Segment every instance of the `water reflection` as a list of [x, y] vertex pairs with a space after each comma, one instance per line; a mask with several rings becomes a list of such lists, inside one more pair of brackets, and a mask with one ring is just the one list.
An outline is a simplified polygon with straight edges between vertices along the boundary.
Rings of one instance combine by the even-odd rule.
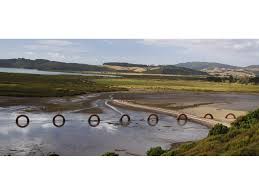
[[[145, 155], [145, 153], [150, 147], [155, 146], [169, 147], [171, 143], [195, 140], [203, 138], [207, 136], [208, 130], [206, 127], [190, 122], [183, 126], [179, 126], [175, 118], [159, 114], [159, 122], [154, 127], [148, 124], [147, 119], [150, 114], [149, 112], [140, 112], [118, 108], [116, 111], [105, 105], [105, 101], [99, 100], [97, 104], [102, 107], [103, 113], [99, 115], [101, 120], [99, 125], [95, 127], [91, 127], [88, 122], [90, 114], [62, 112], [62, 115], [67, 119], [63, 127], [55, 127], [52, 122], [53, 117], [56, 113], [25, 113], [21, 110], [26, 107], [12, 107], [0, 109], [0, 120], [1, 124], [0, 131], [0, 143], [1, 147], [0, 152], [1, 155], [45, 155], [50, 152], [54, 152], [60, 155], [100, 155], [108, 151], [119, 151], [121, 155]], [[30, 119], [30, 124], [25, 128], [19, 128], [15, 122], [16, 117], [21, 113], [26, 114]], [[119, 112], [130, 115], [131, 120], [128, 126], [122, 126], [119, 120], [121, 116]]]

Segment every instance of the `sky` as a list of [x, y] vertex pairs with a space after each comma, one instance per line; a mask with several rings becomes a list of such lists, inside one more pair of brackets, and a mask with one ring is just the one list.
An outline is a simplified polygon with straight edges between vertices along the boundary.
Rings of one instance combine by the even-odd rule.
[[166, 64], [174, 64], [184, 62], [200, 61], [209, 62], [217, 62], [236, 66], [259, 65], [259, 39], [202, 39], [85, 39], [81, 40], [77, 39], [56, 39], [58, 40], [50, 39], [32, 39], [34, 40], [26, 39], [25, 40], [19, 39], [0, 39], [0, 58], [3, 59], [15, 58], [42, 59], [46, 59], [58, 61], [82, 63], [100, 65], [105, 62], [125, 62], [132, 63], [161, 65]]

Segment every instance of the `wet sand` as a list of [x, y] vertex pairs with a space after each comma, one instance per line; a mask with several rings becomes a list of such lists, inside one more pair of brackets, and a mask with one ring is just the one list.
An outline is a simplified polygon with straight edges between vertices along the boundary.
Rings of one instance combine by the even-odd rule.
[[[118, 106], [125, 107], [130, 107], [142, 110], [146, 110], [169, 115], [173, 116], [177, 118], [183, 113], [178, 111], [165, 109], [161, 108], [137, 104], [125, 101], [119, 100], [113, 100], [111, 103]], [[224, 125], [230, 127], [230, 123], [219, 121], [217, 121], [213, 119], [209, 119], [201, 117], [198, 117], [193, 114], [184, 113], [186, 114], [184, 114], [186, 117], [186, 121], [190, 121], [201, 124], [210, 128], [211, 128], [217, 124], [219, 123]]]
[[158, 94], [154, 93], [132, 94], [120, 96], [114, 96], [114, 99], [123, 100], [130, 103], [152, 107], [156, 108], [160, 108], [173, 111], [177, 111], [179, 113], [183, 113], [193, 115], [197, 117], [202, 118], [208, 113], [212, 114], [214, 118], [213, 120], [223, 123], [229, 124], [235, 120], [230, 116], [227, 118], [225, 118], [228, 113], [233, 113], [237, 117], [247, 114], [248, 111], [252, 111], [259, 108], [259, 94], [250, 94], [211, 92], [213, 93], [205, 92], [175, 92], [173, 93], [162, 93]]

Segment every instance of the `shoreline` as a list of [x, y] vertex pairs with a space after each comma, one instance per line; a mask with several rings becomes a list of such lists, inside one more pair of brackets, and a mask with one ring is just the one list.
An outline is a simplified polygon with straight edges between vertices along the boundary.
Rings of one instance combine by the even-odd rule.
[[[174, 116], [172, 117], [176, 117], [183, 113], [183, 112], [161, 108], [154, 107], [143, 105], [141, 105], [125, 101], [121, 100], [112, 100], [110, 101], [113, 105], [124, 106], [134, 108], [141, 110], [146, 110], [150, 111], [164, 114]], [[230, 127], [230, 123], [222, 122], [223, 121], [218, 121], [211, 119], [202, 118], [191, 114], [185, 113], [184, 113], [188, 118], [188, 120], [205, 126], [209, 128], [211, 128], [215, 125], [219, 123], [220, 124], [222, 124], [228, 127]]]

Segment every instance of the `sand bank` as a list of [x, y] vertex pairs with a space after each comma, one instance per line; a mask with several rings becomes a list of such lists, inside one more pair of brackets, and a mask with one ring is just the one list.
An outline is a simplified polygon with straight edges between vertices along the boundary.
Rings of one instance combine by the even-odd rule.
[[[169, 110], [167, 109], [155, 107], [150, 106], [142, 105], [137, 104], [123, 100], [113, 100], [111, 101], [114, 105], [125, 106], [139, 109], [146, 110], [154, 112], [161, 113], [169, 115], [176, 117], [180, 115], [181, 113], [185, 113], [187, 116], [189, 121], [195, 122], [206, 126], [210, 128], [214, 126], [215, 124], [220, 123], [226, 126], [230, 126], [230, 123], [232, 122], [227, 122], [211, 119], [204, 118], [197, 116], [193, 114], [187, 113], [187, 111], [184, 112], [182, 111]], [[194, 109], [193, 111], [195, 111]], [[232, 120], [233, 122], [233, 119]]]

